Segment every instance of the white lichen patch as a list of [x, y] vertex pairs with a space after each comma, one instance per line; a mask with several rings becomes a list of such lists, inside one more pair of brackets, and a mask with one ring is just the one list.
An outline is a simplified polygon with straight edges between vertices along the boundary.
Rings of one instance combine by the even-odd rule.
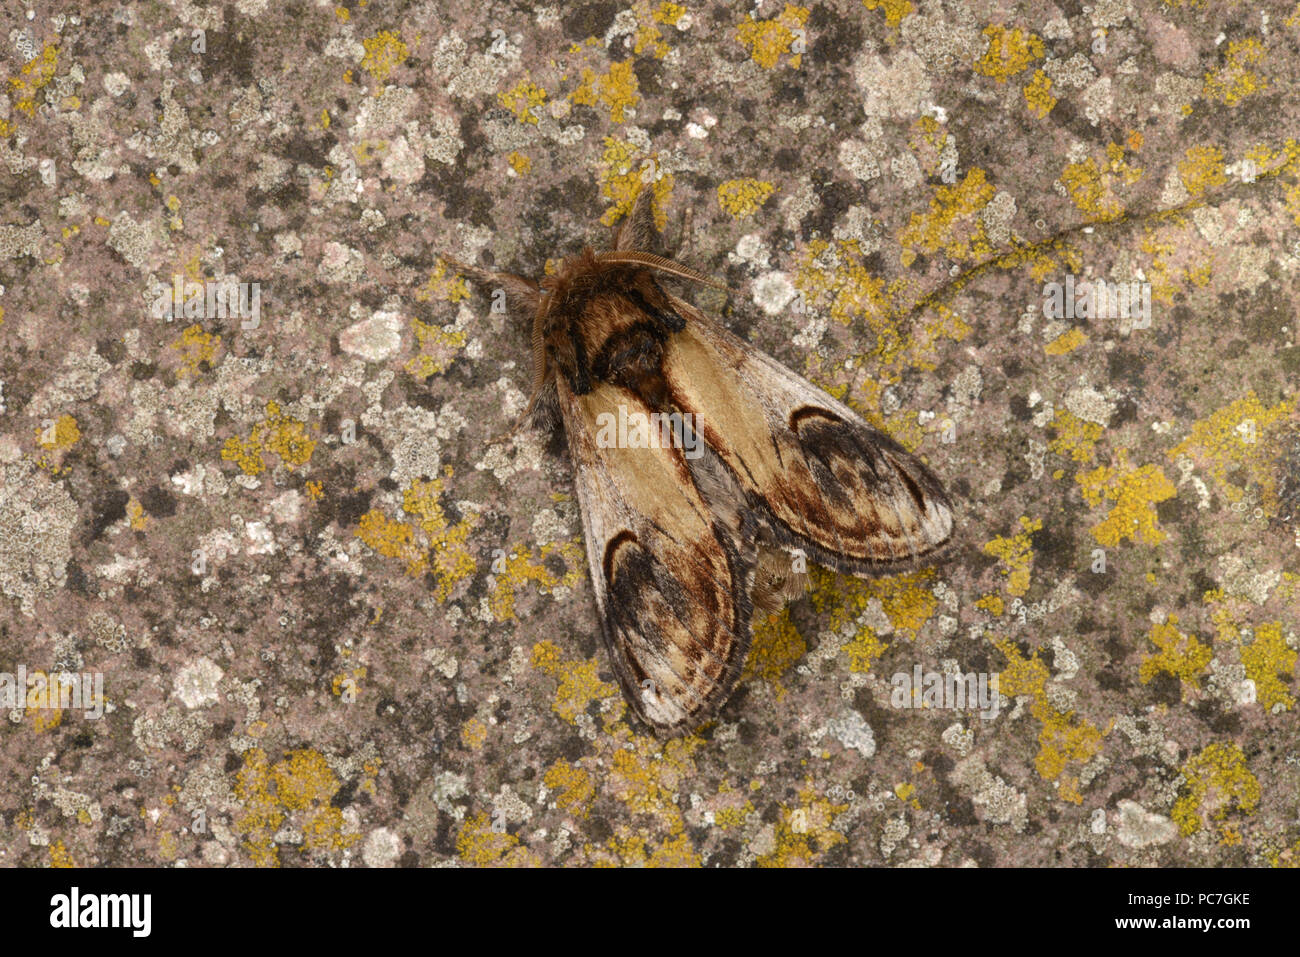
[[761, 275], [753, 284], [753, 300], [767, 315], [777, 315], [784, 311], [796, 297], [798, 291], [786, 273], [779, 271], [773, 271]]
[[876, 744], [871, 727], [857, 711], [845, 709], [840, 715], [828, 722], [827, 729], [830, 735], [838, 741], [846, 748], [857, 750], [863, 758], [870, 758], [876, 753]]
[[201, 657], [183, 666], [177, 673], [173, 683], [173, 690], [189, 710], [217, 703], [220, 699], [218, 687], [224, 674], [221, 668], [206, 657]]
[[22, 614], [34, 617], [37, 599], [62, 587], [65, 581], [67, 563], [71, 558], [72, 533], [77, 523], [77, 506], [64, 487], [22, 460], [6, 466], [0, 474], [4, 481], [0, 488], [0, 593], [18, 600]]
[[404, 324], [403, 318], [398, 312], [376, 311], [372, 316], [345, 329], [339, 335], [340, 349], [370, 362], [382, 362], [397, 354], [401, 347], [401, 335]]
[[992, 774], [979, 756], [971, 756], [957, 763], [951, 778], [968, 792], [973, 804], [982, 811], [985, 820], [998, 824], [1010, 824], [1017, 833], [1023, 832], [1027, 822], [1027, 795], [1006, 783], [1002, 777]]
[[1139, 848], [1164, 844], [1175, 839], [1179, 832], [1178, 826], [1167, 817], [1148, 811], [1139, 804], [1130, 800], [1120, 800], [1118, 804], [1118, 838], [1121, 844], [1130, 848]]

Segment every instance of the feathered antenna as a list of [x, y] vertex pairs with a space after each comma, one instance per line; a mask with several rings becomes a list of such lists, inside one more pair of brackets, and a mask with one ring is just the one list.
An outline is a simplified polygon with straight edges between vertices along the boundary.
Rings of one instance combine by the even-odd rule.
[[727, 289], [725, 285], [673, 260], [651, 253], [640, 251], [614, 250], [596, 254], [594, 258], [598, 262], [605, 264], [638, 264], [719, 289]]

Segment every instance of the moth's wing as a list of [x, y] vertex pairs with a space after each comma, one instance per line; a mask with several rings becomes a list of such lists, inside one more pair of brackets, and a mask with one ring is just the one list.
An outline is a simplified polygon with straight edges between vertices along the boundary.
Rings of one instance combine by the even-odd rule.
[[711, 717], [725, 703], [737, 681], [748, 650], [752, 606], [747, 592], [753, 575], [755, 548], [752, 534], [742, 535], [740, 510], [720, 508], [704, 499], [681, 448], [605, 448], [597, 444], [602, 412], [617, 418], [621, 404], [629, 417], [651, 412], [632, 392], [604, 382], [585, 395], [575, 395], [560, 378], [557, 393], [575, 471], [591, 577], [603, 633], [613, 667], [628, 703], [643, 721], [661, 734], [686, 734]]
[[844, 405], [760, 351], [744, 343], [685, 301], [671, 297], [674, 307], [687, 319], [686, 328], [670, 337], [662, 366], [674, 402], [684, 411], [695, 412], [700, 435], [735, 474], [753, 510], [765, 517], [765, 523], [780, 545], [805, 548], [816, 562], [850, 574], [871, 575], [913, 564], [940, 549], [952, 537], [953, 519], [950, 502], [939, 480], [920, 461]]

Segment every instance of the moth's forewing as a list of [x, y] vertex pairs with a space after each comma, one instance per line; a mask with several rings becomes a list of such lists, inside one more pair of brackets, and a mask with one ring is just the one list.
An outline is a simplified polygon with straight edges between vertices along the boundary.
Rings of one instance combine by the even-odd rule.
[[688, 319], [686, 329], [669, 340], [662, 365], [675, 403], [684, 411], [696, 412], [704, 439], [736, 476], [751, 508], [766, 519], [764, 523], [780, 544], [806, 548], [817, 563], [851, 574], [877, 574], [930, 556], [949, 540], [954, 525], [950, 503], [938, 479], [920, 461], [864, 421], [857, 413], [758, 350], [740, 340], [687, 303], [673, 297], [674, 306]]
[[597, 445], [601, 413], [649, 416], [652, 411], [634, 392], [603, 382], [584, 395], [575, 395], [562, 377], [557, 382], [557, 396], [575, 470], [590, 571], [603, 633], [613, 667], [626, 699], [638, 716], [659, 733], [678, 734], [691, 731], [712, 716], [731, 694], [747, 655], [752, 611], [748, 590], [752, 576], [754, 547], [702, 496], [680, 447], [607, 448]]

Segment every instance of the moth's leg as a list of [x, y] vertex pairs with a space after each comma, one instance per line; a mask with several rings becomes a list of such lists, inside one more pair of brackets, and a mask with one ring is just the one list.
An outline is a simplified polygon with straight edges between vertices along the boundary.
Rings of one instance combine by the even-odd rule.
[[439, 257], [457, 272], [467, 277], [483, 291], [494, 294], [497, 289], [503, 293], [507, 310], [513, 314], [534, 315], [538, 308], [540, 289], [536, 281], [513, 274], [488, 270], [466, 264], [446, 255]]
[[660, 237], [654, 221], [653, 210], [654, 189], [649, 185], [643, 185], [623, 223], [617, 228], [612, 249], [618, 250], [637, 250], [655, 253], [660, 243]]
[[525, 314], [534, 318], [533, 342], [534, 350], [534, 379], [528, 404], [511, 430], [493, 439], [489, 444], [501, 444], [510, 439], [528, 422], [544, 386], [544, 366], [540, 363], [537, 319], [541, 290], [536, 281], [513, 274], [487, 270], [466, 264], [444, 254], [441, 258], [457, 272], [467, 277], [480, 289], [494, 294], [497, 289], [504, 293], [505, 304], [509, 313], [515, 315]]
[[693, 206], [687, 205], [682, 210], [680, 215], [677, 242], [668, 254], [668, 258], [680, 261], [687, 261], [694, 256], [692, 227], [693, 215]]

